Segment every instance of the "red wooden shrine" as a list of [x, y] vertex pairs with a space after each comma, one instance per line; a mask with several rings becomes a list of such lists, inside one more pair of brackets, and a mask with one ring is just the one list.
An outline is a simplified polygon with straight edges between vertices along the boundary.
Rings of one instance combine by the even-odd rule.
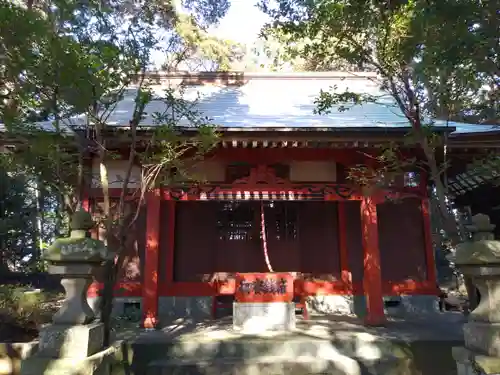
[[[389, 191], [372, 189], [368, 192], [348, 184], [341, 171], [359, 160], [359, 154], [347, 149], [232, 149], [220, 148], [211, 158], [231, 166], [236, 160], [247, 167], [247, 173], [239, 175], [227, 167], [226, 181], [158, 189], [147, 194], [143, 228], [138, 229], [137, 242], [144, 241], [144, 252], [134, 258], [140, 258], [140, 276], [130, 278], [125, 270], [116, 291], [117, 296], [143, 297], [144, 327], [156, 326], [158, 317], [158, 298], [165, 296], [205, 296], [232, 295], [244, 299], [237, 289], [243, 275], [268, 272], [263, 256], [258, 226], [260, 202], [264, 202], [269, 237], [268, 250], [275, 272], [294, 276], [289, 284], [299, 301], [310, 295], [365, 295], [367, 302], [366, 324], [379, 324], [385, 322], [383, 296], [406, 294], [437, 294], [436, 278], [425, 177], [422, 173], [419, 183]], [[337, 180], [322, 183], [294, 182], [279, 167], [293, 160], [330, 161], [337, 164]], [[99, 200], [100, 188], [90, 191], [90, 207]], [[97, 293], [99, 285], [95, 283], [89, 291], [90, 295]], [[118, 198], [121, 189], [111, 189], [110, 193]], [[390, 198], [405, 198], [394, 204]], [[291, 297], [287, 288], [286, 298]], [[142, 229], [146, 234], [143, 241]]]

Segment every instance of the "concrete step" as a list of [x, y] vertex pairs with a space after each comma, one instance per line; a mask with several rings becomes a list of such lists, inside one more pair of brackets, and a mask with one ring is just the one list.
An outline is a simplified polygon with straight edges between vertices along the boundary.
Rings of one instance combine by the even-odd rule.
[[[272, 338], [257, 338], [245, 337], [234, 340], [223, 340], [177, 341], [163, 347], [164, 356], [157, 352], [154, 359], [147, 364], [146, 375], [255, 375], [259, 374], [277, 375], [284, 374], [291, 375], [322, 374], [345, 375], [403, 375], [410, 374], [406, 361], [394, 355], [390, 346], [385, 345], [386, 342], [377, 342], [343, 338], [335, 342], [328, 340], [303, 337], [284, 336]], [[157, 344], [154, 349], [161, 350]], [[149, 350], [147, 354], [151, 355], [153, 351]]]
[[253, 375], [262, 374], [266, 375], [295, 374], [299, 375], [316, 374], [351, 375], [449, 375], [456, 374], [456, 365], [451, 356], [451, 346], [457, 346], [456, 342], [421, 341], [413, 343], [351, 330], [332, 333], [330, 338], [319, 338], [312, 333], [288, 334], [276, 337], [236, 336], [229, 334], [222, 337], [218, 331], [208, 331], [198, 334], [166, 339], [161, 332], [149, 334], [146, 339], [139, 339], [129, 344], [132, 373], [136, 375], [172, 375], [176, 374]]
[[133, 344], [135, 353], [154, 359], [175, 359], [188, 360], [193, 358], [200, 359], [236, 358], [249, 359], [265, 356], [295, 358], [302, 356], [316, 357], [338, 353], [350, 357], [380, 358], [392, 355], [394, 350], [393, 345], [388, 340], [378, 340], [370, 336], [344, 334], [330, 340], [307, 336], [282, 335], [278, 337], [266, 338], [244, 337], [220, 339], [198, 338], [197, 340], [147, 341], [142, 342], [137, 341]]
[[396, 358], [387, 359], [375, 361], [368, 366], [354, 359], [340, 355], [338, 357], [329, 359], [306, 356], [302, 356], [295, 358], [268, 356], [244, 360], [240, 358], [222, 358], [211, 360], [162, 360], [152, 362], [148, 367], [146, 375], [283, 375], [322, 375], [326, 374], [339, 375], [406, 375], [411, 373], [402, 368], [400, 361]]

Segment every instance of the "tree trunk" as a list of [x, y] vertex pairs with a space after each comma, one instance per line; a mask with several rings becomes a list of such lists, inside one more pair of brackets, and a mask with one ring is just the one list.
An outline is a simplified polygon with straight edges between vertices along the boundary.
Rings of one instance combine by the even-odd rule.
[[[462, 242], [456, 221], [452, 214], [448, 209], [446, 202], [446, 189], [442, 181], [437, 164], [434, 151], [429, 145], [426, 137], [421, 132], [417, 132], [420, 136], [419, 142], [421, 145], [427, 159], [427, 161], [436, 190], [436, 194], [438, 199], [438, 207], [444, 229], [452, 246], [455, 247]], [[471, 311], [475, 309], [479, 303], [477, 290], [471, 279], [466, 277], [464, 281], [468, 296], [469, 304], [469, 310]]]
[[[111, 332], [111, 316], [113, 305], [113, 301], [114, 295], [113, 291], [114, 283], [114, 279], [115, 259], [106, 262], [104, 273], [104, 283], [100, 301], [101, 313], [101, 321], [104, 326], [104, 332], [103, 349], [109, 346], [111, 340], [110, 336]], [[102, 138], [99, 142], [101, 146], [99, 152], [100, 181], [103, 194], [103, 211], [106, 234], [105, 242], [109, 249], [109, 247], [111, 242], [110, 239], [112, 235], [112, 219], [110, 206], [109, 183], [107, 167], [105, 162], [106, 153]], [[116, 249], [110, 249], [112, 251]]]
[[36, 247], [37, 251], [34, 255], [36, 261], [40, 260], [43, 249], [43, 238], [44, 216], [44, 189], [40, 187], [41, 184], [38, 178], [35, 185], [36, 193], [36, 214], [35, 218], [36, 222], [36, 230], [34, 230], [34, 240], [37, 245]]

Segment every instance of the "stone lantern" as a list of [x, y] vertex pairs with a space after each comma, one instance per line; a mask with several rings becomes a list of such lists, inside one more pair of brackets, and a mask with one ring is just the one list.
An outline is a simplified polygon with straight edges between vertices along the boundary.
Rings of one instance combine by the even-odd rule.
[[46, 368], [46, 364], [50, 363], [51, 369], [57, 369], [58, 373], [70, 374], [78, 369], [80, 374], [92, 373], [92, 364], [89, 365], [89, 360], [97, 355], [103, 348], [104, 328], [102, 323], [96, 322], [94, 313], [87, 301], [87, 291], [95, 276], [101, 272], [107, 260], [113, 259], [114, 255], [108, 252], [104, 242], [90, 238], [89, 232], [94, 226], [91, 216], [87, 211], [78, 211], [71, 217], [71, 233], [69, 237], [57, 239], [44, 253], [43, 257], [49, 264], [48, 270], [50, 274], [60, 275], [62, 279], [61, 283], [65, 290], [65, 299], [60, 309], [53, 316], [52, 323], [45, 326], [40, 330], [39, 349], [35, 356], [31, 357], [22, 363], [21, 374], [42, 374], [41, 369]]
[[458, 375], [487, 374], [500, 373], [500, 241], [495, 241], [493, 232], [495, 225], [491, 224], [488, 215], [479, 214], [472, 217], [472, 225], [465, 226], [472, 234], [472, 240], [458, 245], [453, 261], [459, 268], [465, 277], [469, 277], [480, 292], [480, 301], [478, 305], [470, 314], [463, 328], [465, 347], [459, 347], [453, 348], [453, 354], [458, 366]]
[[48, 272], [51, 274], [62, 275], [61, 283], [66, 293], [64, 302], [61, 308], [53, 317], [54, 324], [86, 324], [92, 322], [95, 318], [94, 313], [87, 301], [87, 289], [102, 269], [105, 261], [112, 258], [114, 254], [109, 254], [106, 247], [102, 241], [89, 238], [89, 231], [95, 226], [89, 213], [85, 211], [78, 211], [73, 216], [70, 223], [71, 229], [70, 237], [57, 239], [46, 251], [42, 257], [49, 263]]

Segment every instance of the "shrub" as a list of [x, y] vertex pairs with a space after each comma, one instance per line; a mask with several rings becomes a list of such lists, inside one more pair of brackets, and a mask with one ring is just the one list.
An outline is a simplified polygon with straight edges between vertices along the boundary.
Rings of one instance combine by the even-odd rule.
[[49, 322], [52, 315], [54, 313], [56, 302], [59, 296], [53, 293], [48, 293], [37, 289], [33, 289], [26, 286], [16, 285], [0, 285], [0, 315], [5, 323], [9, 323], [31, 328], [35, 325], [36, 329], [41, 324]]

